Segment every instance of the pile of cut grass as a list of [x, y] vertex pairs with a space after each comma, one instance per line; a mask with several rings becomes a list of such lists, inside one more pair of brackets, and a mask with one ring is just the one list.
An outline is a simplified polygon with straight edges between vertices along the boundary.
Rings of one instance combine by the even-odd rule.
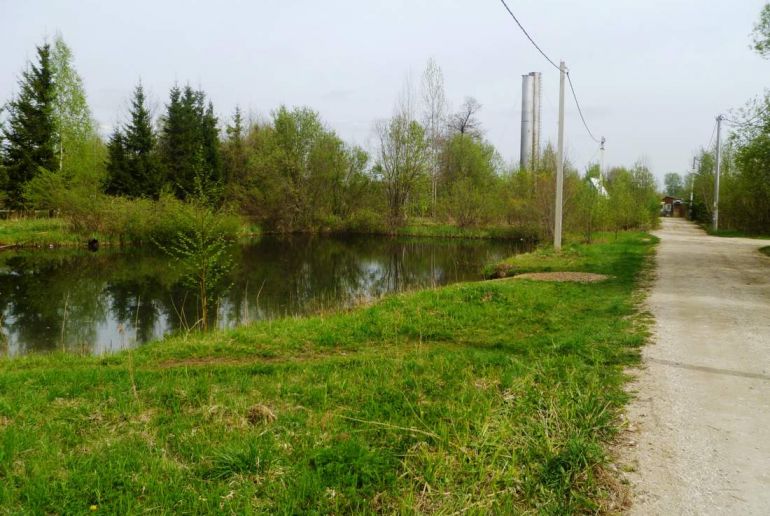
[[[110, 357], [36, 356], [0, 361], [0, 512], [83, 513], [93, 506], [108, 513], [171, 512], [359, 513], [384, 512], [556, 513], [593, 512], [608, 508], [613, 496], [605, 468], [608, 461], [606, 447], [617, 431], [617, 418], [626, 400], [623, 368], [636, 362], [646, 337], [644, 327], [637, 324], [635, 293], [654, 240], [645, 234], [631, 233], [590, 246], [576, 246], [566, 255], [568, 269], [608, 274], [611, 280], [590, 284], [530, 282], [504, 280], [465, 284], [389, 297], [374, 305], [344, 313], [260, 323], [238, 330], [170, 339]], [[521, 258], [533, 270], [547, 259]], [[550, 269], [558, 269], [558, 257], [553, 257]]]

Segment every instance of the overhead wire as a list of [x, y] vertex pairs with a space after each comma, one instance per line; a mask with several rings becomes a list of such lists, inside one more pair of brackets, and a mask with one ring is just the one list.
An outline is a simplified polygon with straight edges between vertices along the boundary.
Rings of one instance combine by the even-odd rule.
[[[549, 57], [535, 41], [522, 24], [507, 4], [505, 0], [500, 0], [503, 5], [523, 33], [531, 43], [546, 60], [555, 68], [561, 72], [561, 68], [555, 61]], [[578, 112], [584, 127], [592, 140], [600, 145], [602, 142], [594, 136], [588, 125], [584, 115], [573, 84], [569, 71], [565, 71], [573, 98], [577, 107]]]
[[709, 140], [709, 143], [706, 148], [707, 151], [710, 150], [714, 137], [718, 123], [719, 122], [715, 121], [713, 126], [711, 136]]
[[602, 142], [594, 136], [589, 127], [586, 121], [584, 116], [577, 96], [572, 82], [570, 73], [567, 71], [567, 77], [570, 88], [571, 91], [578, 110], [579, 115], [584, 126], [588, 134], [595, 142], [600, 144]]
[[529, 34], [512, 11], [508, 6], [505, 0], [501, 0], [501, 2], [510, 15], [519, 27], [524, 34], [529, 40], [532, 44], [552, 66], [558, 70], [560, 70], [560, 66], [555, 63], [540, 47]]

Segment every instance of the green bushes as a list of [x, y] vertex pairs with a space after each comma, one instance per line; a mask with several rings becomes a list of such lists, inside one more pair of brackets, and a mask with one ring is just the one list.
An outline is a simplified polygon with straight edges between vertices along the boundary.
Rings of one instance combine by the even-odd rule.
[[[60, 199], [61, 215], [68, 223], [73, 231], [85, 236], [101, 238], [122, 245], [135, 245], [172, 242], [178, 233], [191, 234], [194, 230], [194, 222], [200, 215], [201, 206], [195, 204], [181, 201], [168, 194], [163, 194], [158, 201], [147, 199], [130, 199], [99, 194], [94, 194], [84, 198], [79, 197], [73, 192], [65, 192]], [[226, 213], [218, 213], [211, 221], [213, 230], [227, 239], [234, 239], [238, 237], [242, 224], [237, 216]]]

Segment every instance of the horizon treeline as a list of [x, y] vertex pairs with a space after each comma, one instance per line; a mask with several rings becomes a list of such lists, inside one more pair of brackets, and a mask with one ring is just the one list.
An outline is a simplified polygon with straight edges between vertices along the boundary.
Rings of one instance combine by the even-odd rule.
[[[734, 111], [724, 118], [722, 124], [727, 136], [720, 145], [721, 159], [719, 193], [719, 230], [731, 230], [764, 236], [770, 233], [770, 90], [751, 100], [742, 108]], [[694, 157], [693, 170], [686, 174], [670, 173], [665, 176], [665, 189], [667, 194], [687, 199], [692, 197], [691, 218], [707, 225], [713, 223], [715, 195], [716, 146], [701, 149]], [[765, 3], [753, 31], [751, 46], [756, 53], [765, 59], [770, 59], [770, 3]]]
[[[289, 232], [318, 230], [372, 232], [396, 228], [416, 219], [467, 227], [514, 226], [540, 236], [549, 236], [553, 217], [553, 180], [556, 167], [555, 152], [547, 144], [530, 171], [508, 166], [485, 137], [478, 115], [483, 106], [470, 96], [453, 112], [446, 98], [441, 68], [429, 59], [419, 88], [404, 90], [391, 118], [372, 124], [377, 144], [371, 152], [342, 140], [312, 108], [278, 106], [267, 120], [246, 121], [238, 107], [228, 122], [220, 121], [205, 91], [173, 84], [161, 114], [153, 119], [141, 82], [134, 87], [128, 115], [104, 143], [98, 134], [70, 50], [59, 35], [37, 48], [36, 57], [20, 75], [18, 94], [6, 104], [0, 139], [0, 202], [9, 209], [54, 209], [66, 217], [78, 213], [86, 227], [99, 228], [99, 206], [117, 206], [111, 199], [140, 202], [203, 202], [214, 209], [240, 215], [270, 231]], [[583, 176], [567, 162], [565, 185], [566, 228], [575, 231], [644, 227], [653, 224], [659, 207], [654, 177], [646, 167], [615, 168], [603, 176], [594, 164]]]

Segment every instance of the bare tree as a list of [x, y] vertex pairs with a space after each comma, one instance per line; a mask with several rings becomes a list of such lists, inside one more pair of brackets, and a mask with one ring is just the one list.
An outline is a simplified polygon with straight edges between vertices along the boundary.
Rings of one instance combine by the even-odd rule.
[[449, 125], [450, 130], [456, 133], [477, 137], [481, 136], [481, 125], [477, 115], [481, 108], [481, 104], [473, 97], [466, 97], [461, 109], [450, 118]]
[[424, 110], [423, 117], [423, 122], [429, 155], [429, 171], [431, 182], [431, 202], [432, 216], [436, 216], [437, 188], [440, 172], [440, 157], [441, 147], [445, 139], [445, 133], [447, 114], [447, 104], [445, 94], [443, 73], [435, 60], [430, 58], [426, 66], [422, 80], [422, 97]]
[[388, 199], [390, 225], [397, 225], [403, 222], [405, 215], [405, 208], [410, 197], [426, 174], [429, 156], [424, 130], [419, 123], [409, 118], [405, 112], [395, 114], [389, 121], [380, 121], [375, 127], [380, 144], [378, 164], [376, 168], [382, 177]]

